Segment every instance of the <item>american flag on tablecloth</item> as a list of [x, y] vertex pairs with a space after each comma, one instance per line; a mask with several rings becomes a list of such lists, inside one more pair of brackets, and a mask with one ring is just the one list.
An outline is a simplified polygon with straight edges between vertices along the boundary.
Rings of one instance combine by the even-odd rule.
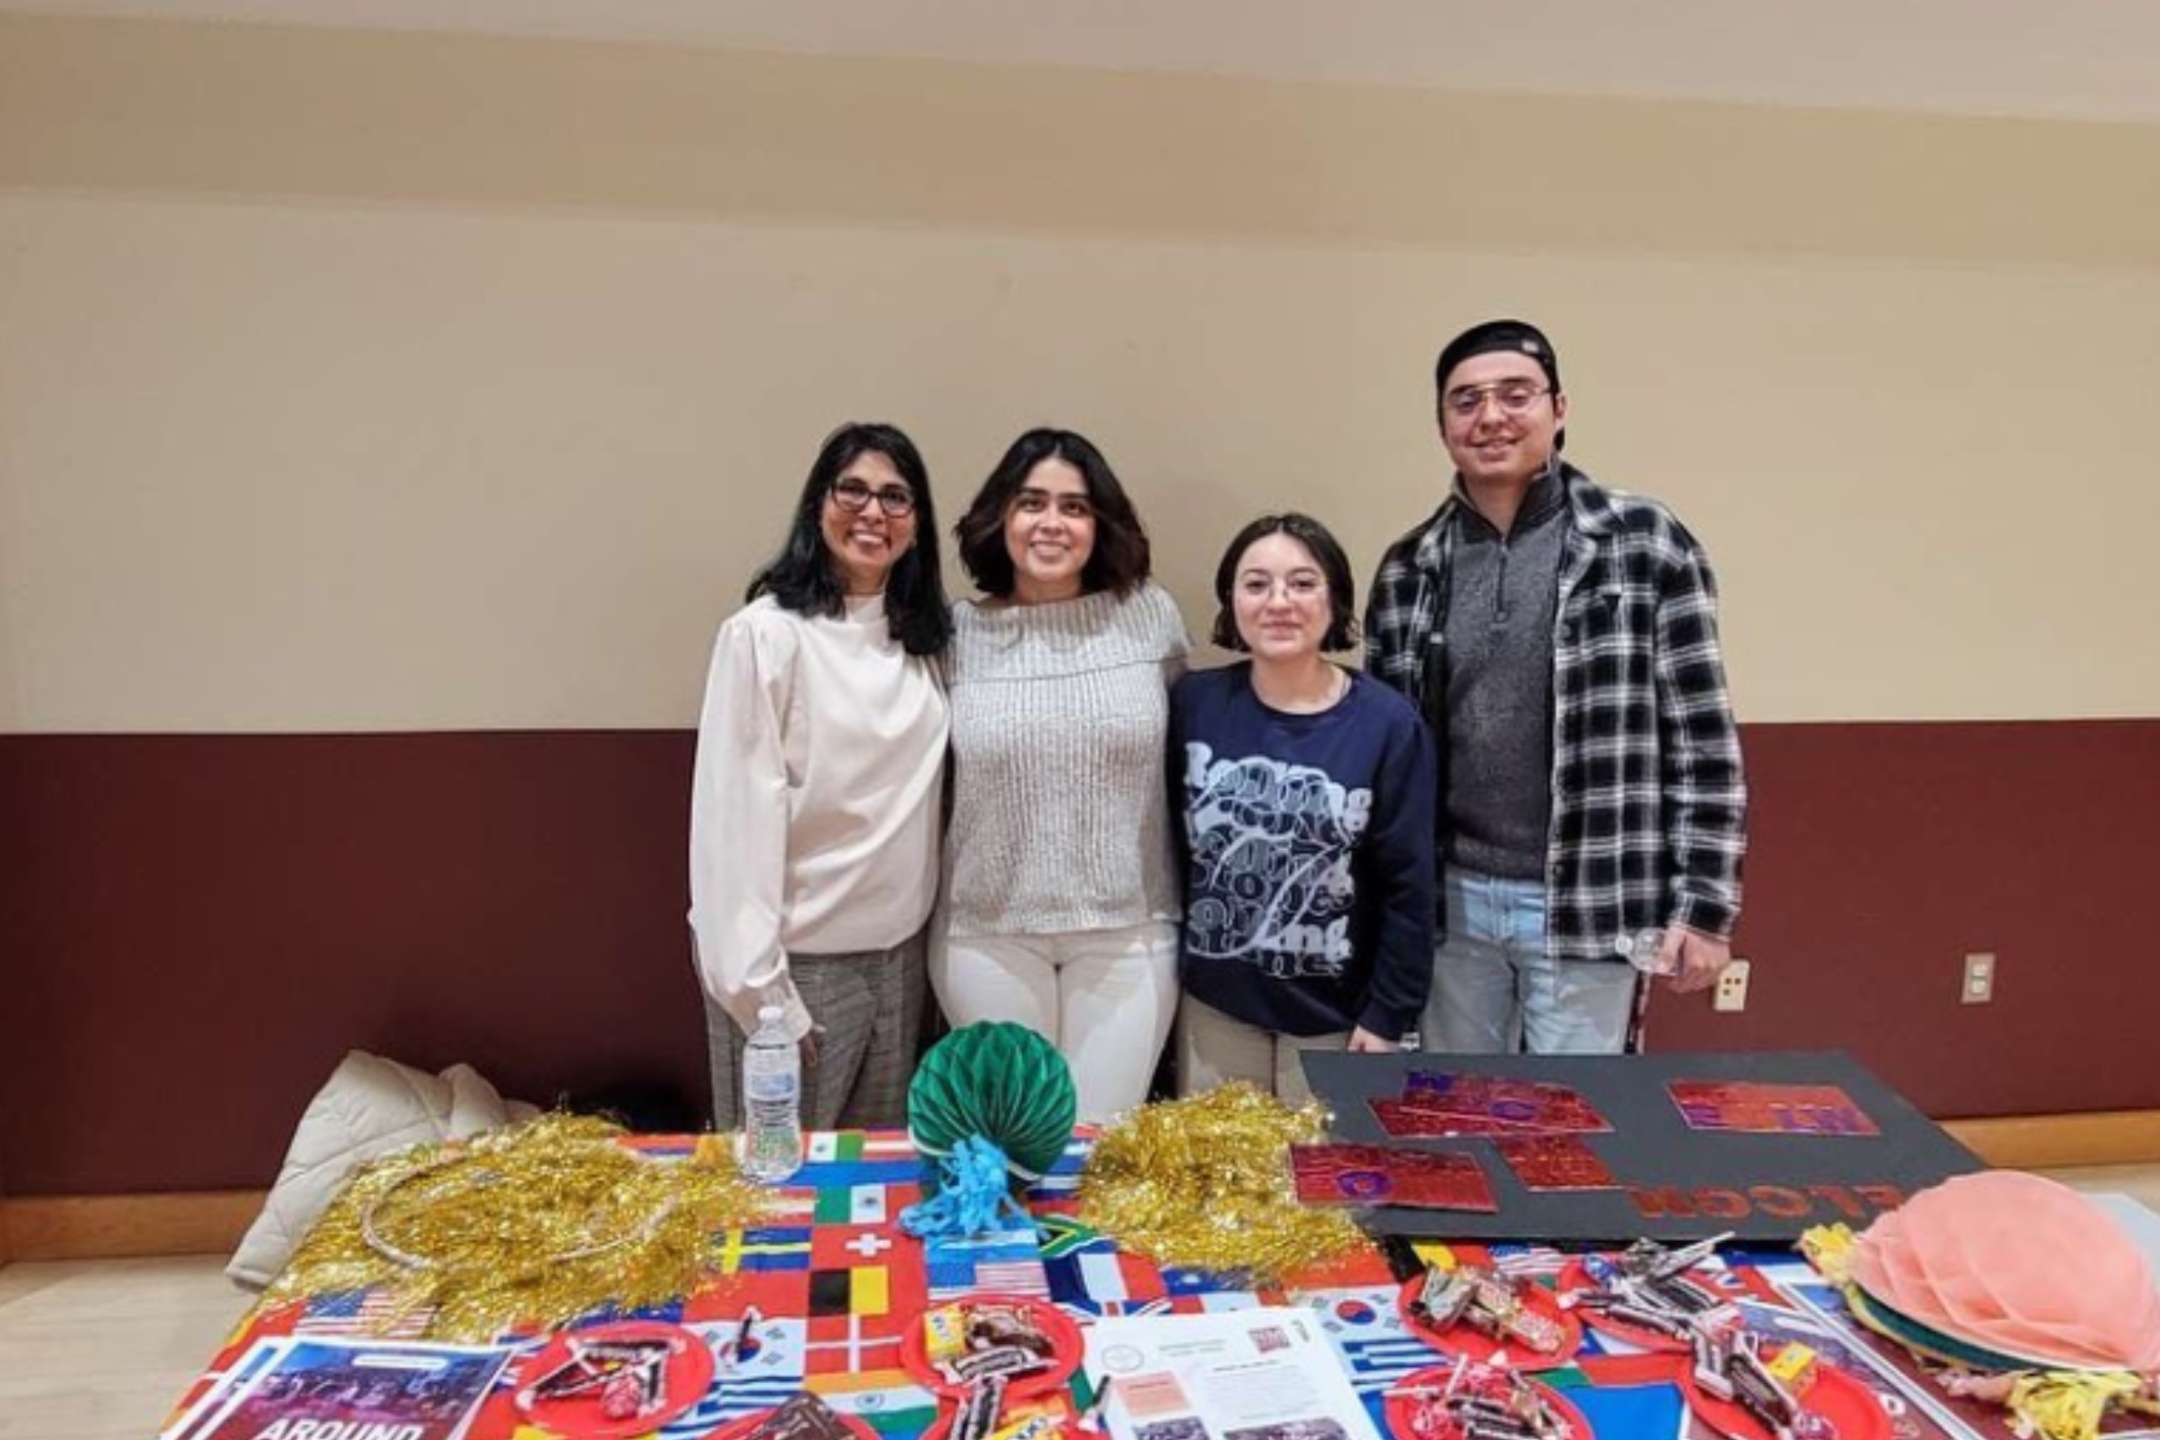
[[1487, 1247], [1491, 1262], [1501, 1275], [1518, 1280], [1556, 1280], [1569, 1258], [1564, 1253], [1549, 1246], [1536, 1245], [1496, 1244]]
[[310, 1298], [305, 1311], [293, 1324], [292, 1333], [301, 1336], [359, 1336], [395, 1339], [416, 1339], [424, 1337], [435, 1310], [431, 1306], [401, 1304], [397, 1297], [380, 1289], [341, 1291]]
[[1036, 1231], [1032, 1221], [1023, 1218], [973, 1237], [934, 1237], [923, 1245], [929, 1301], [944, 1301], [977, 1291], [1051, 1297], [1051, 1288], [1038, 1247]]

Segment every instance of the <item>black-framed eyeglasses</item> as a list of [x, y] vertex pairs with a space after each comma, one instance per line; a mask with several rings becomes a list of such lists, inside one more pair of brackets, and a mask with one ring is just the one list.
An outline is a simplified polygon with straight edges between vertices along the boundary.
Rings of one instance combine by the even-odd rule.
[[898, 518], [913, 514], [916, 502], [913, 492], [905, 485], [889, 484], [874, 489], [863, 480], [849, 477], [836, 480], [831, 484], [830, 493], [838, 507], [851, 513], [860, 513], [866, 509], [874, 497], [886, 517]]
[[1448, 393], [1443, 402], [1450, 413], [1461, 419], [1472, 419], [1482, 412], [1488, 399], [1496, 403], [1504, 414], [1518, 416], [1528, 413], [1539, 398], [1552, 392], [1549, 388], [1526, 381], [1503, 381], [1484, 385], [1463, 387]]

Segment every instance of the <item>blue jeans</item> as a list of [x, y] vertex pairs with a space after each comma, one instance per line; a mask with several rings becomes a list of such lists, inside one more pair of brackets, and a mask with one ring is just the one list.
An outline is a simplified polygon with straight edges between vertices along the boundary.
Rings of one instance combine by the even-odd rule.
[[1436, 950], [1434, 982], [1420, 1028], [1424, 1050], [1460, 1053], [1617, 1054], [1623, 1051], [1633, 1010], [1638, 975], [1630, 965], [1616, 961], [1554, 961], [1546, 956], [1547, 892], [1542, 882], [1499, 879], [1448, 867], [1443, 877], [1448, 937]]

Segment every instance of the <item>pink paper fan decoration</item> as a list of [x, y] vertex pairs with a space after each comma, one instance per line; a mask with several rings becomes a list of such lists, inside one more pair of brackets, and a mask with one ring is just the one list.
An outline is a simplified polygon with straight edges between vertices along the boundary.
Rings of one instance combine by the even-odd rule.
[[2144, 1255], [2105, 1213], [2069, 1187], [2018, 1171], [1990, 1171], [1954, 1178], [1911, 1197], [1901, 1208], [1879, 1218], [1859, 1239], [1853, 1255], [1851, 1277], [1869, 1296], [1910, 1319], [1962, 1341], [2031, 1361], [2076, 1368], [2160, 1371], [2160, 1296]]

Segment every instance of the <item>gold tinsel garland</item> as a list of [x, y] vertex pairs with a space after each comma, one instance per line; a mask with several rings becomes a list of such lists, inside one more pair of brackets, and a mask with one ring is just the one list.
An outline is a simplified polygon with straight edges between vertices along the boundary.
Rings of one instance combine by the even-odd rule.
[[689, 1159], [644, 1156], [618, 1143], [619, 1128], [595, 1119], [553, 1113], [464, 1142], [414, 1147], [370, 1164], [355, 1175], [263, 1297], [266, 1306], [334, 1292], [373, 1288], [391, 1298], [382, 1326], [422, 1313], [431, 1339], [486, 1340], [514, 1325], [554, 1326], [603, 1304], [644, 1307], [690, 1292], [716, 1267], [715, 1236], [763, 1217], [767, 1192], [742, 1177], [724, 1137], [704, 1136]]
[[1286, 1147], [1326, 1139], [1325, 1114], [1316, 1103], [1293, 1110], [1248, 1083], [1234, 1082], [1187, 1099], [1146, 1106], [1099, 1135], [1079, 1187], [1080, 1219], [1161, 1264], [1243, 1274], [1260, 1286], [1275, 1284], [1296, 1271], [1370, 1244], [1351, 1218], [1340, 1211], [1304, 1207], [1295, 1199]]

